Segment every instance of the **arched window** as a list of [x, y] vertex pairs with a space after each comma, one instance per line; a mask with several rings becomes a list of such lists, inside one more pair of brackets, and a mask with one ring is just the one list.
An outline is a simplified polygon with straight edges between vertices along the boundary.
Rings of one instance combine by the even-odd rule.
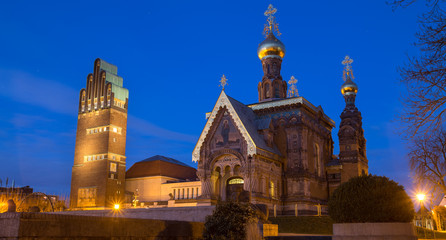
[[315, 170], [317, 174], [317, 176], [320, 176], [321, 169], [320, 162], [320, 149], [318, 145], [319, 144], [314, 144], [314, 162]]
[[266, 83], [265, 86], [265, 98], [269, 98], [270, 96], [270, 87], [269, 83]]
[[280, 91], [278, 83], [277, 82], [274, 86], [275, 94], [275, 98], [280, 98]]

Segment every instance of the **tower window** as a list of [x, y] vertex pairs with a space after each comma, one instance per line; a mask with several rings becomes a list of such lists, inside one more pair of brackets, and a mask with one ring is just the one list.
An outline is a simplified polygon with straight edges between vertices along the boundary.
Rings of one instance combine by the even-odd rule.
[[85, 110], [85, 105], [82, 104], [81, 110], [82, 109], [81, 111], [84, 112]]
[[269, 98], [270, 96], [270, 87], [269, 83], [266, 83], [265, 86], [265, 98]]
[[113, 172], [117, 172], [117, 164], [115, 163], [110, 163], [110, 171]]
[[279, 85], [276, 83], [274, 86], [275, 90], [274, 88], [275, 92], [275, 98], [280, 98], [280, 92]]

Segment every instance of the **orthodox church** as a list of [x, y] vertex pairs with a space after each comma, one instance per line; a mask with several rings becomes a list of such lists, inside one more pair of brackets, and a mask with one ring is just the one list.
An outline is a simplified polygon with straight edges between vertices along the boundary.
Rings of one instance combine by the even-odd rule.
[[[355, 98], [358, 91], [351, 66], [353, 60], [346, 56], [344, 60], [344, 83], [340, 88], [345, 101], [345, 107], [341, 114], [341, 121], [338, 134], [340, 151], [338, 156], [333, 154], [332, 130], [336, 123], [325, 114], [321, 107], [316, 107], [297, 93], [294, 76], [288, 83], [281, 77], [281, 65], [286, 53], [285, 45], [275, 36], [280, 35], [274, 15], [277, 10], [270, 5], [265, 14], [268, 18], [265, 28], [266, 39], [259, 44], [257, 51], [264, 75], [258, 85], [258, 103], [246, 105], [227, 95], [224, 90], [226, 78], [222, 77], [221, 84], [223, 88], [211, 112], [206, 114], [207, 121], [192, 154], [192, 161], [198, 162], [198, 168], [194, 169], [176, 160], [161, 156], [155, 156], [139, 162], [132, 166], [124, 176], [125, 162], [125, 141], [128, 92], [122, 86], [122, 78], [117, 76], [117, 68], [99, 59], [95, 61], [95, 72], [87, 78], [87, 89], [81, 89], [78, 129], [72, 179], [71, 208], [107, 207], [112, 199], [124, 200], [124, 192], [131, 193], [134, 199], [149, 206], [168, 207], [213, 205], [220, 201], [243, 201], [267, 206], [282, 215], [313, 214], [318, 210], [315, 206], [324, 206], [332, 192], [342, 183], [355, 176], [368, 173], [368, 163], [361, 114], [355, 105]], [[94, 120], [102, 116], [104, 123]], [[103, 98], [109, 103], [103, 104]], [[111, 106], [109, 98], [114, 100]]]

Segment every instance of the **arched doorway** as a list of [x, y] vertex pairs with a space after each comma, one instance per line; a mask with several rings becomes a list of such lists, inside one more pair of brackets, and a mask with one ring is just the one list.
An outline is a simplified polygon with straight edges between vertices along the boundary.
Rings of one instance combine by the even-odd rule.
[[243, 192], [244, 180], [243, 178], [239, 177], [234, 177], [227, 180], [226, 189], [226, 199], [236, 201], [241, 193]]

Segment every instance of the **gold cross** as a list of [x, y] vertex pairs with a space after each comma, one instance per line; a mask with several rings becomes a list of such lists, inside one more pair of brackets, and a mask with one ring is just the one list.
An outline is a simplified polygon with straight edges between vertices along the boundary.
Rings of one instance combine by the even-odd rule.
[[274, 5], [270, 4], [269, 4], [268, 8], [264, 13], [264, 15], [270, 17], [268, 18], [272, 17], [273, 17], [273, 16], [277, 11], [277, 9], [272, 6]]
[[264, 13], [264, 15], [268, 17], [267, 20], [267, 24], [265, 24], [264, 29], [264, 34], [266, 38], [267, 36], [270, 32], [275, 31], [279, 37], [281, 34], [278, 28], [278, 23], [276, 23], [274, 15], [277, 11], [277, 9], [272, 6], [274, 5], [270, 4], [269, 4], [268, 8]]
[[222, 90], [224, 90], [226, 85], [227, 85], [227, 83], [228, 79], [226, 78], [224, 74], [223, 73], [223, 77], [222, 75], [220, 82], [220, 86], [222, 87]]
[[297, 83], [297, 78], [296, 80], [294, 76], [291, 76], [291, 78], [288, 82], [288, 84], [293, 85]]
[[346, 75], [351, 77], [351, 79], [354, 79], [353, 73], [351, 65], [353, 63], [353, 59], [351, 59], [347, 54], [342, 62], [343, 66], [344, 64], [343, 77], [344, 81], [346, 81]]
[[297, 97], [299, 96], [298, 91], [298, 90], [295, 84], [297, 83], [297, 78], [296, 80], [294, 76], [291, 76], [291, 79], [287, 83], [291, 85], [289, 89], [288, 90], [288, 96], [289, 98], [293, 97]]

